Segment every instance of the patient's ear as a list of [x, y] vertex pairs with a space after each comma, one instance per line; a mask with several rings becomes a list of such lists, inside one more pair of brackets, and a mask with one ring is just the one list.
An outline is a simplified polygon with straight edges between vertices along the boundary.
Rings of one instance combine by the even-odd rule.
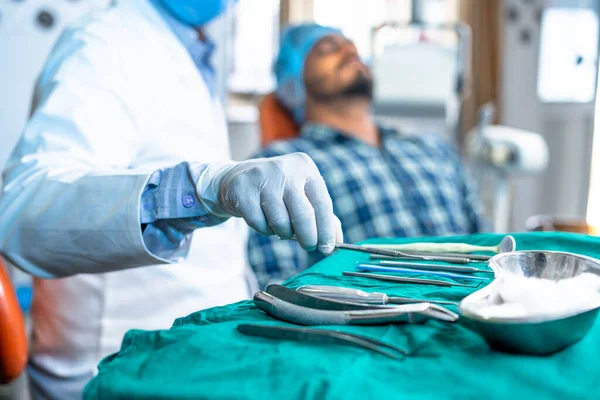
[[276, 98], [274, 92], [264, 97], [259, 106], [259, 122], [261, 133], [261, 145], [264, 147], [275, 141], [280, 140], [292, 139], [298, 136], [300, 128], [291, 115]]

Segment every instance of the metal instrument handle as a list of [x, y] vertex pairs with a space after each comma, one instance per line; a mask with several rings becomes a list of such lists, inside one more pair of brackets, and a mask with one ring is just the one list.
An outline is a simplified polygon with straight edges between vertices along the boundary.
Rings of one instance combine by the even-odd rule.
[[386, 309], [385, 305], [368, 304], [346, 301], [335, 300], [319, 296], [314, 296], [279, 285], [270, 283], [264, 291], [272, 296], [289, 303], [308, 308], [333, 311], [345, 311], [365, 309]]
[[437, 304], [441, 304], [458, 305], [458, 303], [450, 301], [436, 300], [420, 299], [407, 297], [395, 296], [391, 297], [386, 294], [377, 292], [368, 293], [358, 289], [347, 288], [334, 286], [316, 285], [305, 285], [295, 290], [298, 292], [326, 299], [340, 301], [350, 299], [350, 301], [362, 304], [390, 304], [388, 303], [401, 304], [420, 303], [427, 302]]
[[449, 320], [444, 314], [441, 318], [433, 312], [427, 312], [431, 307], [431, 303], [414, 303], [381, 309], [346, 311], [334, 311], [313, 309], [296, 305], [279, 299], [265, 292], [257, 292], [253, 298], [256, 306], [270, 315], [281, 320], [301, 325], [365, 325], [399, 323], [403, 322], [420, 323], [430, 318]]
[[386, 294], [376, 292], [370, 293], [357, 289], [332, 286], [310, 285], [299, 287], [296, 291], [314, 296], [335, 300], [356, 302], [366, 304], [387, 304], [389, 299]]
[[391, 349], [402, 355], [408, 355], [408, 352], [396, 346], [368, 337], [339, 331], [309, 328], [286, 327], [265, 325], [242, 324], [237, 327], [238, 331], [246, 335], [277, 339], [282, 339], [320, 343], [331, 343], [354, 346], [377, 352], [394, 359], [400, 359], [397, 355], [385, 349]]
[[270, 315], [282, 320], [301, 325], [346, 325], [350, 323], [349, 312], [343, 311], [337, 311], [321, 310], [304, 307], [289, 303], [272, 296], [265, 292], [257, 292], [254, 296], [254, 301], [256, 306]]
[[420, 253], [423, 252], [429, 253], [442, 252], [463, 253], [482, 252], [489, 252], [498, 253], [498, 246], [480, 246], [463, 243], [442, 243], [420, 242], [418, 243], [396, 244], [369, 244], [368, 247], [379, 249], [383, 249], [395, 251]]
[[[470, 254], [465, 257], [465, 255], [458, 253], [417, 253], [407, 252], [407, 254], [420, 256], [427, 256], [427, 255], [439, 257], [464, 258], [466, 258], [470, 263], [485, 262], [489, 261], [492, 256], [488, 255]], [[413, 257], [393, 257], [377, 255], [371, 255], [370, 258], [380, 260], [413, 260]]]
[[426, 263], [418, 263], [414, 262], [398, 261], [386, 259], [387, 260], [378, 260], [378, 265], [394, 267], [401, 267], [415, 269], [425, 269], [435, 271], [457, 272], [462, 273], [488, 272], [492, 273], [492, 270], [484, 270], [473, 267], [450, 265], [446, 265]]
[[450, 287], [451, 286], [457, 286], [464, 287], [475, 288], [478, 286], [472, 286], [464, 284], [460, 284], [455, 282], [450, 282], [438, 280], [434, 280], [417, 278], [411, 278], [389, 275], [368, 273], [358, 272], [344, 271], [341, 275], [346, 276], [359, 277], [364, 278], [390, 282], [413, 283], [433, 285]]
[[424, 270], [408, 268], [395, 267], [378, 265], [370, 264], [358, 264], [356, 269], [364, 271], [407, 273], [406, 274], [420, 275], [425, 274], [456, 279], [474, 280], [481, 281], [486, 281], [490, 279], [481, 277], [448, 272], [444, 272], [429, 270]]

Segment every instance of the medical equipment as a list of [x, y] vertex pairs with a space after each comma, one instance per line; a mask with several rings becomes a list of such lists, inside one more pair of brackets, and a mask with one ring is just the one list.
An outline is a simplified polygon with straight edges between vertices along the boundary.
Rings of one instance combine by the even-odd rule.
[[460, 23], [441, 25], [414, 20], [407, 24], [388, 22], [374, 28], [371, 34], [371, 69], [374, 81], [376, 82], [373, 101], [375, 115], [386, 122], [397, 125], [404, 131], [420, 131], [441, 132], [453, 141], [458, 141], [460, 129], [460, 115], [463, 95], [468, 87], [470, 75], [471, 32], [468, 25]]
[[[386, 249], [400, 251], [431, 252], [435, 253], [439, 251], [444, 252], [469, 253], [474, 252], [489, 252], [498, 253], [511, 252], [516, 249], [516, 242], [513, 236], [507, 234], [497, 246], [479, 246], [462, 243], [433, 243], [427, 242], [419, 243], [397, 244], [372, 244], [366, 245], [372, 248], [381, 249]], [[432, 261], [442, 261], [440, 260], [429, 260]]]
[[[600, 296], [583, 309], [567, 311], [558, 316], [554, 313], [548, 315], [527, 317], [519, 316], [485, 317], [478, 311], [483, 305], [490, 304], [498, 282], [496, 279], [488, 286], [471, 294], [461, 301], [459, 309], [466, 326], [483, 336], [492, 348], [504, 351], [528, 354], [547, 354], [555, 352], [573, 344], [585, 336], [593, 324], [600, 309]], [[501, 254], [490, 259], [490, 265], [497, 277], [511, 275], [557, 281], [572, 278], [584, 273], [590, 273], [600, 276], [600, 261], [592, 258], [571, 253], [547, 251], [524, 251]]]
[[357, 265], [356, 268], [361, 271], [387, 272], [394, 273], [401, 273], [419, 275], [424, 274], [455, 279], [476, 280], [483, 281], [490, 280], [487, 278], [481, 277], [448, 272], [418, 269], [397, 267], [398, 266], [384, 266], [376, 264], [367, 264], [363, 263]]
[[458, 305], [457, 302], [437, 300], [422, 299], [418, 299], [406, 297], [394, 296], [388, 296], [387, 294], [378, 292], [366, 292], [362, 290], [344, 287], [317, 285], [305, 285], [296, 289], [298, 292], [317, 297], [333, 300], [342, 301], [346, 301], [365, 304], [374, 304], [383, 305], [391, 303], [396, 304], [401, 304], [427, 302], [437, 304]]
[[279, 285], [269, 285], [265, 291], [257, 292], [254, 296], [254, 302], [257, 307], [273, 317], [289, 322], [301, 325], [367, 325], [393, 323], [421, 323], [429, 319], [436, 319], [448, 322], [454, 322], [458, 319], [458, 315], [442, 307], [429, 303], [420, 303], [406, 304], [392, 307], [373, 305], [365, 305], [356, 303], [335, 301], [307, 295]]
[[358, 335], [339, 331], [309, 328], [288, 327], [267, 325], [247, 324], [241, 324], [236, 327], [239, 332], [246, 335], [275, 339], [293, 340], [303, 342], [308, 342], [345, 345], [354, 346], [376, 352], [396, 360], [401, 358], [397, 355], [384, 349], [390, 349], [404, 356], [408, 356], [408, 352], [400, 348], [366, 336]]
[[[436, 256], [441, 257], [445, 257], [456, 258], [461, 257], [466, 259], [468, 264], [469, 263], [484, 262], [489, 260], [493, 256], [483, 255], [477, 255], [469, 254], [468, 257], [464, 257], [464, 255], [459, 253], [436, 253]], [[414, 260], [413, 256], [426, 256], [432, 254], [413, 252], [405, 252], [411, 256], [409, 257], [393, 257], [377, 255], [371, 255], [369, 259], [376, 260]]]
[[453, 263], [466, 263], [466, 259], [455, 257], [444, 257], [432, 255], [412, 255], [396, 250], [389, 249], [387, 245], [355, 245], [343, 243], [336, 243], [335, 248], [360, 252], [371, 254], [393, 257], [403, 257], [417, 260], [446, 262]]
[[386, 309], [387, 307], [376, 305], [361, 304], [352, 302], [345, 301], [324, 299], [308, 295], [295, 294], [293, 290], [284, 286], [275, 284], [269, 284], [264, 292], [279, 299], [299, 306], [323, 310], [327, 310], [344, 311], [360, 309]]
[[464, 266], [444, 265], [440, 264], [422, 263], [414, 262], [392, 261], [390, 258], [385, 260], [379, 260], [377, 265], [386, 266], [391, 266], [409, 268], [425, 268], [432, 271], [443, 271], [465, 273], [493, 273], [492, 270]]
[[436, 280], [425, 279], [415, 278], [409, 278], [379, 274], [356, 272], [343, 271], [342, 275], [345, 276], [359, 277], [384, 281], [400, 283], [409, 283], [431, 285], [451, 287], [450, 286], [468, 287], [473, 288], [473, 286], [452, 282]]
[[549, 151], [545, 140], [540, 134], [506, 126], [496, 125], [490, 125], [495, 111], [491, 103], [481, 107], [479, 125], [467, 133], [466, 150], [473, 164], [473, 173], [478, 183], [486, 210], [493, 221], [494, 232], [504, 233], [508, 231], [511, 212], [510, 206], [511, 202], [509, 180], [515, 176], [536, 174], [544, 171], [549, 164]]

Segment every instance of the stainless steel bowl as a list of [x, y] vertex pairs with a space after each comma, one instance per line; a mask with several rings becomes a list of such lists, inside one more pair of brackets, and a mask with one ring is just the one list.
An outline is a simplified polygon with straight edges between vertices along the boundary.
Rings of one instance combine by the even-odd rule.
[[[486, 301], [494, 287], [493, 283], [463, 299], [459, 306], [462, 323], [482, 336], [493, 349], [523, 354], [547, 354], [555, 352], [575, 343], [586, 335], [594, 323], [600, 308], [600, 301], [579, 312], [567, 312], [560, 315], [529, 317], [494, 317], [486, 318], [472, 311], [472, 304]], [[542, 251], [520, 251], [500, 254], [491, 258], [489, 263], [494, 272], [496, 278], [507, 273], [528, 277], [533, 277], [555, 281], [574, 277], [583, 273], [592, 273], [600, 276], [600, 261], [589, 257], [564, 252]]]

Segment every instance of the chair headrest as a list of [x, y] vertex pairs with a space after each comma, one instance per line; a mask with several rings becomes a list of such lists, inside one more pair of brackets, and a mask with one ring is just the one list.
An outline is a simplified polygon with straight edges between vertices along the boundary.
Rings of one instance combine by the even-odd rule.
[[27, 339], [24, 319], [11, 281], [3, 263], [2, 258], [0, 258], [0, 383], [8, 383], [13, 381], [19, 377], [24, 371], [27, 361], [28, 350], [27, 349]]
[[298, 136], [300, 128], [291, 115], [280, 103], [273, 92], [264, 97], [259, 106], [259, 122], [261, 133], [261, 144], [264, 147], [275, 141], [280, 140], [292, 139]]

